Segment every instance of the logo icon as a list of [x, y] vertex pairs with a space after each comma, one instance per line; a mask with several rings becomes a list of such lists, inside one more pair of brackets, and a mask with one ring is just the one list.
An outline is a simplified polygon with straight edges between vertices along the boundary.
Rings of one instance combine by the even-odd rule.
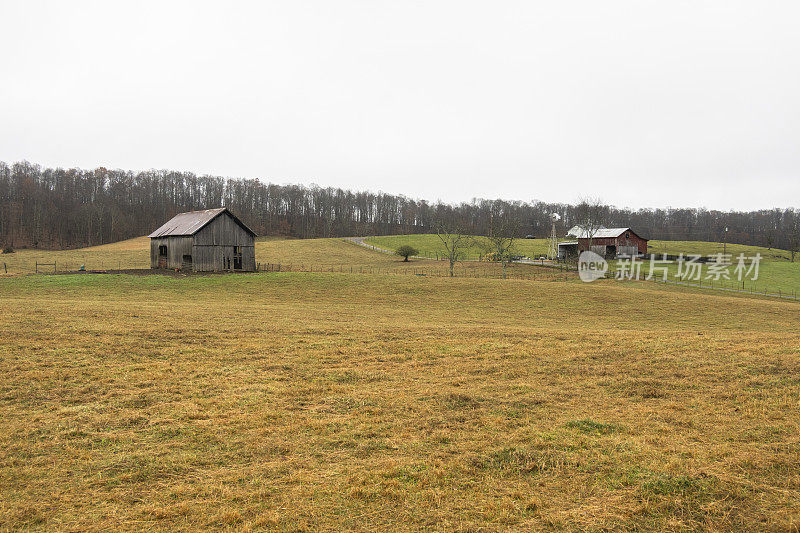
[[608, 264], [602, 256], [592, 251], [585, 251], [580, 254], [578, 262], [578, 272], [581, 280], [588, 283], [604, 277], [608, 269]]

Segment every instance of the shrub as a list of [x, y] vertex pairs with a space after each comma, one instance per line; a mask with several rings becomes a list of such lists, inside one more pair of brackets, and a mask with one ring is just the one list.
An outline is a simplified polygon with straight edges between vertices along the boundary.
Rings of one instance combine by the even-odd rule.
[[419, 251], [412, 246], [408, 245], [402, 245], [397, 249], [395, 253], [400, 256], [403, 257], [405, 262], [407, 262], [410, 256], [418, 255]]
[[15, 253], [15, 250], [11, 247], [6, 247], [2, 249], [2, 253], [4, 254], [8, 254]]

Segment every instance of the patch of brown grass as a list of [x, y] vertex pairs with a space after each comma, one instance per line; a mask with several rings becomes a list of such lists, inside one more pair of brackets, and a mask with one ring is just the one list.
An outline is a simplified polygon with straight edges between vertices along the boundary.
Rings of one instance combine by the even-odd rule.
[[273, 274], [181, 278], [118, 276], [42, 276], [0, 280], [0, 370], [4, 378], [0, 388], [0, 529], [182, 529], [215, 528], [302, 530], [699, 529], [790, 530], [800, 518], [800, 335], [796, 331], [800, 310], [796, 304], [662, 290], [649, 285], [591, 284], [330, 274]]

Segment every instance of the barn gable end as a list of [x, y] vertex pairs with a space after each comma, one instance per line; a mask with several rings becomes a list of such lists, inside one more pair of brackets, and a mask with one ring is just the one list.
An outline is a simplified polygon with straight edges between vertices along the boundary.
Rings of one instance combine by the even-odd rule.
[[215, 271], [232, 270], [255, 271], [255, 233], [225, 208], [210, 210], [182, 213], [172, 218], [151, 234], [151, 268], [183, 269], [197, 271]]

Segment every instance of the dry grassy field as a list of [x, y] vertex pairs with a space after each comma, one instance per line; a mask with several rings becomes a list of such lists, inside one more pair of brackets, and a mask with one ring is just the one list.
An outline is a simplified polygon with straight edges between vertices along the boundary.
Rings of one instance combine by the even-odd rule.
[[174, 277], [114, 275], [17, 276], [0, 279], [0, 494], [0, 530], [163, 530], [209, 528], [248, 530], [634, 530], [797, 530], [800, 517], [800, 306], [796, 303], [676, 290], [661, 285], [355, 275], [327, 272]]

